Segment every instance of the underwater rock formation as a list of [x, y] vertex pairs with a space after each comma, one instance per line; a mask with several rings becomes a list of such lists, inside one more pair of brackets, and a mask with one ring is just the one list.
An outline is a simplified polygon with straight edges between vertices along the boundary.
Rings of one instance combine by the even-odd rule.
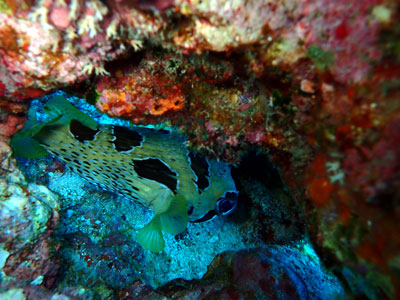
[[294, 248], [280, 246], [269, 249], [259, 248], [234, 252], [225, 252], [218, 255], [210, 265], [206, 274], [201, 280], [186, 281], [178, 279], [154, 291], [149, 287], [137, 283], [119, 292], [121, 299], [131, 300], [143, 299], [249, 299], [271, 297], [275, 299], [346, 299], [344, 291], [336, 279], [328, 274], [322, 273], [313, 257]]
[[[104, 63], [131, 51], [138, 51], [146, 40], [151, 39], [153, 43], [185, 53], [211, 51], [224, 52], [255, 45], [260, 48], [254, 52], [263, 62], [268, 61], [281, 68], [294, 67], [298, 60], [307, 56], [316, 61], [319, 68], [330, 68], [334, 77], [340, 82], [363, 83], [370, 68], [367, 60], [378, 60], [382, 53], [377, 47], [380, 24], [387, 25], [393, 18], [392, 14], [393, 4], [384, 5], [374, 0], [354, 6], [343, 0], [333, 5], [326, 1], [300, 1], [258, 1], [240, 2], [181, 1], [153, 4], [135, 3], [93, 0], [82, 2], [77, 0], [63, 1], [18, 1], [3, 1], [0, 13], [0, 52], [3, 58], [1, 71], [0, 94], [10, 99], [25, 99], [39, 96], [52, 89], [62, 87], [89, 78], [90, 74], [102, 75], [107, 74]], [[314, 11], [320, 14], [309, 14]]]
[[54, 285], [59, 267], [56, 257], [54, 256], [55, 244], [51, 242], [51, 235], [59, 220], [58, 211], [60, 207], [60, 202], [57, 196], [43, 186], [32, 183], [27, 183], [23, 175], [16, 167], [16, 160], [10, 156], [10, 149], [4, 142], [0, 142], [0, 159], [1, 163], [0, 176], [0, 211], [1, 273], [0, 273], [2, 284], [18, 280], [18, 285], [32, 283], [50, 288]]
[[[268, 104], [268, 98], [272, 96], [251, 80], [237, 76], [233, 76], [234, 64], [227, 59], [218, 59], [213, 56], [184, 56], [180, 55], [153, 53], [149, 52], [139, 62], [138, 66], [121, 67], [111, 71], [112, 75], [100, 78], [96, 85], [96, 92], [98, 96], [97, 107], [111, 116], [126, 118], [137, 124], [151, 124], [165, 122], [180, 129], [188, 138], [189, 143], [196, 147], [217, 157], [236, 162], [240, 156], [240, 150], [246, 147], [250, 143], [256, 143], [273, 147], [280, 149], [285, 146], [281, 132], [284, 128], [278, 128], [272, 121], [273, 116], [276, 112], [275, 108]], [[295, 131], [285, 127], [287, 135], [291, 134], [296, 140]], [[301, 142], [297, 137], [297, 143]]]
[[[89, 78], [92, 74], [101, 75], [107, 74], [103, 64], [129, 51], [138, 51], [142, 46], [143, 40], [159, 31], [161, 27], [161, 19], [130, 8], [123, 4], [119, 5], [111, 1], [106, 5], [102, 1], [92, 0], [83, 2], [75, 0], [67, 1], [48, 1], [42, 0], [33, 2], [22, 0], [15, 1], [2, 1], [0, 13], [0, 53], [2, 57], [2, 67], [0, 71], [0, 95], [9, 99], [22, 99], [38, 97], [53, 89], [63, 87]], [[118, 6], [112, 8], [112, 3]]]
[[[17, 284], [1, 286], [0, 297], [43, 299], [57, 294], [79, 298], [130, 298], [133, 291], [156, 297], [185, 296], [190, 284], [171, 283], [170, 287], [154, 291], [137, 280], [157, 286], [180, 275], [200, 279], [212, 257], [223, 251], [270, 245], [296, 243], [308, 236], [323, 264], [338, 277], [349, 297], [375, 299], [399, 299], [400, 241], [397, 224], [399, 217], [400, 105], [399, 2], [386, 0], [350, 1], [307, 0], [195, 1], [155, 1], [0, 0], [0, 140], [3, 166], [0, 170], [1, 194], [2, 250], [0, 254], [3, 276], [16, 279]], [[233, 224], [219, 220], [191, 226], [188, 231], [170, 239], [178, 245], [160, 255], [148, 256], [130, 237], [150, 216], [143, 211], [139, 218], [132, 211], [119, 219], [112, 214], [116, 204], [109, 204], [107, 213], [102, 217], [100, 200], [112, 203], [120, 200], [90, 189], [53, 158], [36, 161], [18, 161], [26, 180], [16, 166], [7, 145], [9, 138], [23, 127], [30, 100], [60, 88], [86, 99], [104, 113], [143, 125], [178, 130], [187, 136], [187, 144], [204, 155], [238, 164], [236, 175], [241, 207], [232, 215]], [[277, 172], [272, 179], [247, 157], [253, 150], [258, 154], [267, 154]], [[302, 298], [304, 286], [289, 276], [290, 297]], [[212, 241], [210, 248], [191, 255], [189, 250], [208, 240]], [[191, 262], [179, 267], [179, 260], [191, 256], [197, 263], [205, 256], [202, 266]], [[81, 105], [81, 110], [91, 111], [100, 120], [106, 120], [92, 107]], [[57, 277], [59, 259], [65, 262], [64, 277]], [[117, 272], [133, 275], [123, 283]], [[59, 200], [41, 184], [47, 185], [61, 196]], [[27, 205], [25, 209], [8, 209], [16, 203]], [[40, 105], [34, 104], [31, 108], [41, 117]], [[146, 270], [143, 276], [138, 266], [144, 260]], [[203, 288], [212, 290], [215, 283], [205, 282]], [[246, 173], [245, 165], [250, 166], [257, 175]], [[108, 124], [118, 124], [123, 121], [107, 119]], [[74, 278], [75, 273], [84, 286], [79, 286]], [[108, 272], [112, 275], [110, 280], [100, 274]], [[89, 199], [87, 203], [77, 208], [82, 199]], [[128, 203], [118, 209], [133, 209]], [[278, 183], [276, 177], [282, 177], [284, 184]], [[229, 297], [240, 297], [234, 291]], [[224, 239], [231, 232], [232, 240]], [[114, 235], [106, 236], [118, 227]], [[160, 270], [158, 275], [145, 279]], [[92, 287], [101, 282], [101, 288]]]

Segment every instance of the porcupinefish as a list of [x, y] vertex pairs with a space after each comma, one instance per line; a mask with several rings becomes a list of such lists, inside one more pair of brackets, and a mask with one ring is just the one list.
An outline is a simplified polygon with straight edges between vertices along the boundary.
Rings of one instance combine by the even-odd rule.
[[189, 151], [184, 144], [184, 137], [176, 133], [140, 127], [131, 128], [112, 125], [100, 125], [87, 115], [77, 109], [62, 96], [55, 96], [45, 105], [44, 110], [52, 119], [44, 123], [37, 123], [36, 118], [30, 115], [24, 129], [12, 137], [11, 145], [15, 154], [28, 158], [37, 158], [51, 153], [64, 162], [72, 170], [90, 182], [102, 188], [119, 194], [140, 203], [154, 211], [154, 216], [150, 223], [138, 231], [137, 240], [145, 249], [156, 252], [160, 251], [165, 247], [162, 231], [175, 235], [185, 230], [188, 221], [198, 222], [209, 219], [216, 215], [224, 215], [233, 210], [236, 205], [238, 194], [227, 163], [208, 159], [197, 153]]

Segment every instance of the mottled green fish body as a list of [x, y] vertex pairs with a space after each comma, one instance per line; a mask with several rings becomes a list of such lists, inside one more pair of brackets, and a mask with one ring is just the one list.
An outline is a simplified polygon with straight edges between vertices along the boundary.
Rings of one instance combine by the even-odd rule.
[[61, 160], [72, 170], [90, 182], [95, 184], [102, 188], [119, 194], [125, 197], [136, 201], [153, 210], [155, 215], [152, 221], [138, 232], [138, 240], [144, 248], [153, 251], [161, 251], [164, 247], [164, 242], [161, 231], [165, 231], [172, 234], [178, 234], [186, 228], [187, 222], [196, 220], [215, 208], [216, 202], [228, 191], [236, 192], [235, 185], [232, 179], [229, 166], [225, 163], [209, 160], [198, 154], [190, 151], [185, 147], [183, 136], [166, 131], [160, 131], [139, 127], [130, 128], [112, 125], [97, 125], [88, 120], [88, 116], [79, 111], [82, 115], [76, 116], [76, 108], [70, 106], [69, 102], [64, 104], [68, 107], [65, 112], [60, 111], [60, 103], [67, 102], [67, 99], [58, 99], [57, 105], [59, 113], [52, 105], [48, 105], [54, 119], [46, 124], [40, 124], [41, 128], [35, 130], [35, 125], [31, 126], [30, 131], [14, 139], [13, 143], [18, 145], [18, 139], [30, 139]]

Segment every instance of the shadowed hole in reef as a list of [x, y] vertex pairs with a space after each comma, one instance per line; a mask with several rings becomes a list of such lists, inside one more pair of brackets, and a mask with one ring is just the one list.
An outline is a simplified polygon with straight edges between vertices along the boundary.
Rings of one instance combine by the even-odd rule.
[[237, 222], [254, 222], [257, 226], [257, 234], [262, 241], [268, 244], [284, 244], [303, 239], [305, 235], [305, 224], [301, 209], [289, 191], [289, 189], [283, 181], [278, 170], [271, 162], [267, 154], [261, 152], [255, 149], [251, 149], [243, 156], [239, 165], [232, 168], [232, 175], [239, 193], [238, 205], [231, 215], [227, 215], [227, 219]]
[[242, 158], [240, 164], [236, 167], [232, 168], [232, 175], [237, 182], [239, 178], [244, 178], [253, 179], [257, 181], [263, 182], [266, 187], [272, 189], [280, 188], [284, 188], [284, 184], [276, 167], [272, 163], [266, 154], [260, 152], [254, 149], [255, 150], [249, 150]]

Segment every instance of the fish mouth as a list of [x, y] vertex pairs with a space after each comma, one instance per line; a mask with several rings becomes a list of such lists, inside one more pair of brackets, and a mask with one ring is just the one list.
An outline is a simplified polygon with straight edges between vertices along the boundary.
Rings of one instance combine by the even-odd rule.
[[216, 203], [215, 209], [218, 215], [223, 216], [224, 216], [228, 215], [234, 211], [237, 205], [238, 199], [238, 192], [236, 191], [226, 191], [223, 196], [218, 199]]
[[234, 211], [237, 205], [238, 197], [238, 192], [235, 190], [229, 190], [231, 191], [226, 191], [217, 201], [215, 205], [215, 208], [211, 210], [204, 214], [201, 218], [191, 221], [192, 223], [196, 223], [205, 222], [213, 219], [218, 216], [224, 216], [228, 215]]

